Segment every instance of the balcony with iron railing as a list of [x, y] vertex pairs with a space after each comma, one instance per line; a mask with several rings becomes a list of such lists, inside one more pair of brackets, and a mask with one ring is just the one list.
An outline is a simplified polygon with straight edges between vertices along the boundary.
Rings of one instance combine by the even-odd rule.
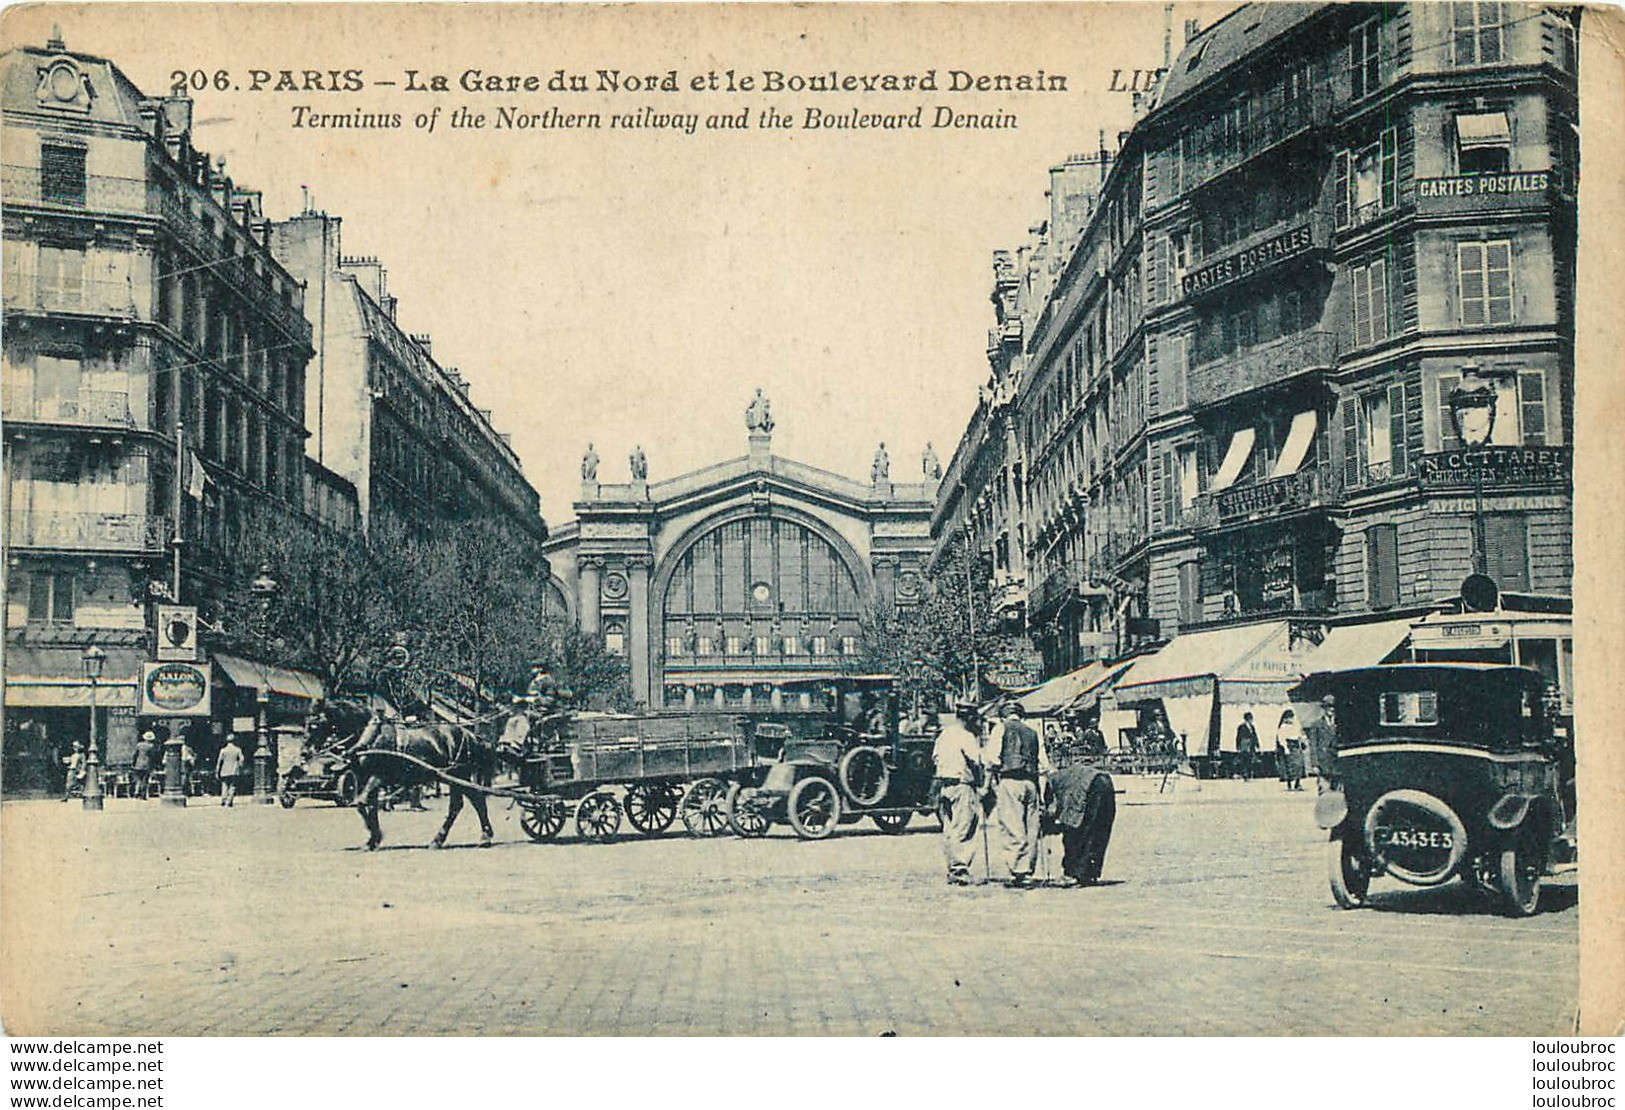
[[1253, 347], [1222, 354], [1195, 365], [1190, 374], [1188, 394], [1190, 408], [1200, 408], [1294, 378], [1305, 372], [1335, 368], [1338, 356], [1338, 338], [1335, 332], [1313, 330], [1297, 332]]
[[164, 193], [155, 206], [170, 232], [181, 242], [204, 259], [218, 279], [243, 291], [263, 311], [294, 335], [308, 337], [311, 328], [303, 313], [303, 295], [301, 286], [258, 252], [257, 246], [246, 253], [235, 253], [230, 236], [223, 238], [213, 232], [176, 196]]
[[1338, 467], [1324, 464], [1304, 467], [1290, 474], [1199, 495], [1182, 518], [1186, 527], [1199, 531], [1280, 518], [1339, 504], [1343, 493], [1342, 471]]
[[83, 190], [46, 188], [39, 166], [0, 165], [0, 194], [6, 206], [35, 205], [97, 213], [144, 215], [149, 213], [148, 183], [143, 179], [89, 174], [85, 175]]
[[36, 311], [134, 320], [145, 315], [139, 310], [137, 289], [131, 281], [85, 278], [75, 280], [24, 273], [9, 277], [4, 286], [3, 295], [4, 308], [13, 311]]
[[1339, 471], [1338, 480], [1347, 490], [1368, 490], [1413, 481], [1414, 475], [1410, 466], [1396, 465], [1392, 458], [1348, 467], [1346, 471]]
[[50, 395], [23, 389], [8, 380], [0, 394], [3, 399], [3, 417], [6, 422], [54, 424], [96, 428], [131, 429], [136, 427], [130, 408], [128, 394], [123, 392], [84, 390], [66, 396]]
[[38, 549], [127, 553], [153, 553], [165, 550], [171, 537], [170, 518], [145, 514], [24, 510], [18, 510], [9, 514], [8, 543], [15, 549]]
[[1217, 122], [1186, 136], [1184, 156], [1184, 186], [1188, 190], [1205, 184], [1329, 120], [1331, 105], [1330, 89], [1320, 88], [1308, 95], [1295, 98], [1270, 111], [1250, 115], [1243, 127], [1229, 134], [1224, 133], [1222, 122]]

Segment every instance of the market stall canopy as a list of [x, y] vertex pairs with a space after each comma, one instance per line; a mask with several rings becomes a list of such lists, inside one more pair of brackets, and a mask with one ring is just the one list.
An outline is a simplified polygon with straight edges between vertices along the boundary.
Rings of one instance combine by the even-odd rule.
[[306, 700], [313, 700], [323, 697], [323, 688], [319, 679], [308, 673], [249, 660], [223, 653], [218, 653], [213, 657], [233, 684], [240, 687], [264, 690]]
[[1096, 661], [1076, 670], [1049, 680], [1016, 700], [1028, 716], [1043, 716], [1086, 709], [1091, 706], [1108, 683], [1130, 667], [1128, 662], [1112, 664]]
[[1414, 618], [1334, 627], [1319, 647], [1304, 660], [1304, 673], [1339, 670], [1378, 665], [1388, 660], [1409, 637]]

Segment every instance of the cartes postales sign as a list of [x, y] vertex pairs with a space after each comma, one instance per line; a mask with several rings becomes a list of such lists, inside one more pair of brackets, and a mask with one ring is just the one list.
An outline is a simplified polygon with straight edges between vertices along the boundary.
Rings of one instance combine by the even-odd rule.
[[179, 717], [208, 716], [211, 711], [211, 681], [207, 666], [180, 661], [143, 664], [140, 714], [147, 715]]
[[1311, 225], [1304, 224], [1211, 264], [1184, 276], [1182, 280], [1182, 293], [1187, 296], [1228, 284], [1263, 269], [1312, 249], [1315, 245]]

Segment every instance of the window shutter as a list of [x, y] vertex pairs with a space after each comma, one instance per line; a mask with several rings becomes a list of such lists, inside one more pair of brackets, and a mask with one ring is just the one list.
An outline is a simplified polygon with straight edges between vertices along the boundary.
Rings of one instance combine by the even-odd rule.
[[1458, 264], [1458, 283], [1461, 319], [1463, 326], [1477, 326], [1486, 323], [1486, 311], [1484, 249], [1482, 244], [1467, 243], [1459, 245]]
[[1399, 602], [1399, 579], [1397, 529], [1394, 524], [1376, 524], [1367, 528], [1365, 534], [1368, 595], [1368, 608], [1375, 610], [1391, 609]]
[[1361, 468], [1360, 460], [1361, 446], [1359, 431], [1358, 398], [1352, 395], [1343, 399], [1343, 448], [1345, 485], [1351, 488], [1358, 487], [1360, 478]]
[[1523, 514], [1491, 514], [1484, 517], [1485, 554], [1487, 572], [1503, 590], [1528, 590], [1529, 578], [1526, 521]]
[[1346, 150], [1337, 152], [1334, 157], [1334, 220], [1336, 228], [1341, 229], [1348, 227], [1351, 219], [1351, 187], [1350, 154]]
[[1388, 396], [1390, 412], [1391, 471], [1396, 478], [1407, 473], [1406, 435], [1406, 428], [1404, 404], [1404, 391], [1402, 383], [1388, 386]]
[[1163, 526], [1169, 528], [1174, 527], [1178, 521], [1178, 509], [1179, 503], [1175, 480], [1176, 456], [1172, 451], [1162, 452], [1162, 474], [1161, 497], [1163, 506], [1162, 521]]
[[1381, 153], [1380, 166], [1382, 206], [1386, 209], [1392, 209], [1397, 202], [1398, 161], [1397, 154], [1397, 128], [1388, 128], [1383, 131], [1381, 137]]
[[1461, 448], [1464, 444], [1458, 435], [1450, 405], [1450, 396], [1460, 381], [1458, 375], [1441, 375], [1438, 380], [1438, 406], [1440, 426], [1440, 450], [1453, 450]]
[[1372, 340], [1371, 293], [1370, 287], [1372, 272], [1370, 267], [1363, 266], [1352, 269], [1352, 305], [1354, 342], [1356, 346], [1363, 346]]
[[1523, 445], [1540, 446], [1547, 442], [1546, 429], [1546, 409], [1543, 371], [1537, 370], [1519, 371], [1520, 420]]
[[1370, 303], [1369, 313], [1372, 341], [1379, 341], [1388, 337], [1390, 333], [1389, 324], [1389, 311], [1390, 293], [1386, 262], [1380, 259], [1371, 263], [1369, 283]]

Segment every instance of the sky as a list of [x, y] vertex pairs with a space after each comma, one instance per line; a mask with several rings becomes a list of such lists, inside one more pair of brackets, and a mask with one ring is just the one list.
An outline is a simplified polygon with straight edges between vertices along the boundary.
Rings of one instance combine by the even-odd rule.
[[[194, 143], [224, 161], [239, 186], [263, 190], [267, 214], [281, 219], [310, 204], [343, 218], [343, 251], [381, 258], [406, 331], [432, 335], [436, 359], [472, 380], [474, 399], [512, 439], [551, 525], [569, 521], [588, 442], [602, 455], [601, 481], [626, 481], [628, 453], [641, 444], [654, 482], [746, 452], [743, 410], [758, 386], [773, 402], [776, 453], [851, 476], [866, 476], [877, 443], [887, 443], [894, 481], [915, 480], [927, 440], [948, 461], [985, 378], [992, 251], [1019, 246], [1047, 212], [1047, 168], [1131, 124], [1130, 96], [1110, 88], [1163, 63], [1163, 5], [1114, 3], [1085, 5], [914, 5], [572, 8], [556, 6], [99, 5], [10, 8], [0, 26], [6, 44], [43, 44], [57, 23], [70, 48], [112, 58], [145, 93], [160, 95], [180, 73], [229, 87], [196, 92]], [[693, 92], [692, 79], [734, 74], [935, 73], [945, 89], [951, 72], [1065, 75], [1066, 92]], [[679, 75], [681, 92], [468, 92], [457, 86], [464, 71], [549, 78], [558, 69], [597, 81], [597, 70]], [[1015, 129], [806, 130], [805, 111], [905, 113], [917, 108], [1014, 115]], [[542, 113], [600, 113], [599, 129], [494, 129], [499, 107]], [[399, 113], [402, 128], [366, 130], [294, 127], [298, 108], [309, 114]], [[275, 91], [283, 68], [303, 85], [303, 71], [360, 70], [361, 90]], [[610, 128], [610, 115], [698, 114], [696, 132]], [[1175, 5], [1170, 15], [1176, 54], [1186, 17], [1212, 23], [1228, 5]], [[747, 108], [752, 126], [744, 131], [707, 130], [707, 118]], [[407, 91], [408, 70], [449, 78], [447, 93]], [[485, 129], [449, 128], [457, 107], [487, 116]], [[793, 119], [790, 130], [757, 126], [768, 106]], [[415, 117], [438, 109], [434, 130], [418, 129]]]

